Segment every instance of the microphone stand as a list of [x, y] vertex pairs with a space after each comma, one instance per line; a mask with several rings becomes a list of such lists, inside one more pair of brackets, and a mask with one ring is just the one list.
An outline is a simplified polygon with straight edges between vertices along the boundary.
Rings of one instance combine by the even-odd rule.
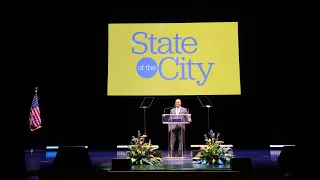
[[144, 114], [144, 133], [146, 136], [146, 110], [147, 106], [143, 106]]
[[213, 106], [208, 105], [206, 106], [207, 110], [207, 120], [208, 128], [208, 132], [210, 132], [210, 118], [209, 113], [210, 115], [210, 110], [209, 109]]
[[146, 125], [147, 127], [146, 123], [146, 118], [147, 120], [146, 112], [148, 111], [146, 111], [148, 107], [146, 106], [141, 107], [143, 108], [144, 114], [144, 135], [146, 135]]

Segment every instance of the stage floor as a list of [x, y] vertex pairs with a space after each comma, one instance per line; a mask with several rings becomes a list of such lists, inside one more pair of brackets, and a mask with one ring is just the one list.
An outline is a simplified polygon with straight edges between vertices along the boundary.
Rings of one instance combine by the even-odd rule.
[[[194, 164], [191, 159], [191, 151], [187, 151], [188, 158], [184, 160], [171, 159], [169, 160], [165, 159], [161, 165], [133, 165], [132, 170], [141, 171], [163, 170], [184, 171], [199, 171], [222, 170], [230, 170], [230, 165], [204, 165]], [[278, 170], [277, 159], [280, 154], [281, 150], [234, 150], [230, 153], [232, 153], [238, 158], [251, 158], [253, 170]], [[44, 151], [33, 151], [32, 154], [29, 150], [25, 152], [25, 162], [27, 171], [35, 171], [44, 170], [50, 167], [56, 155], [56, 151]], [[119, 150], [117, 151], [98, 151], [90, 150], [89, 153], [93, 166], [94, 170], [111, 170], [111, 163], [113, 158], [120, 158], [124, 157], [124, 152]], [[167, 156], [167, 152], [163, 151], [163, 156], [166, 157]]]

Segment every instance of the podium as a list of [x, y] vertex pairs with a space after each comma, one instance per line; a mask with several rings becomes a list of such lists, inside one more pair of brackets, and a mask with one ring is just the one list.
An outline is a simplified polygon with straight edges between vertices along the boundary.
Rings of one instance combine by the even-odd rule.
[[[185, 134], [185, 125], [190, 123], [187, 120], [191, 118], [191, 114], [162, 114], [162, 120], [163, 124], [167, 124], [169, 130], [169, 126], [171, 129], [175, 128], [169, 132], [168, 133], [168, 154], [167, 158], [175, 158], [182, 159], [186, 158], [186, 153]], [[178, 134], [177, 135], [173, 137], [171, 135], [174, 133]], [[171, 153], [176, 153], [174, 152], [178, 152], [178, 155], [173, 154]], [[178, 148], [175, 148], [175, 147], [178, 142]], [[171, 143], [175, 140], [175, 143]]]

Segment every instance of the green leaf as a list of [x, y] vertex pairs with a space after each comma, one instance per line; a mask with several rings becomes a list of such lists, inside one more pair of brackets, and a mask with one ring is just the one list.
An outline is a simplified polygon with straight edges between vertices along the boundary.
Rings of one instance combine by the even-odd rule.
[[209, 156], [211, 154], [209, 152], [205, 152], [204, 151], [203, 156]]
[[132, 150], [132, 154], [133, 156], [137, 156], [137, 153], [133, 151]]
[[131, 158], [133, 164], [137, 159], [135, 158]]
[[230, 158], [234, 156], [231, 154], [225, 154], [225, 158], [226, 157]]
[[137, 146], [133, 145], [131, 147], [132, 151], [133, 151], [137, 150]]
[[194, 157], [191, 159], [196, 160], [200, 160], [202, 159], [198, 157]]
[[145, 158], [143, 158], [142, 161], [148, 164], [153, 165], [150, 161]]
[[207, 164], [207, 162], [208, 161], [204, 160], [200, 163], [203, 165]]
[[151, 145], [150, 150], [151, 152], [159, 148], [160, 147], [152, 146]]

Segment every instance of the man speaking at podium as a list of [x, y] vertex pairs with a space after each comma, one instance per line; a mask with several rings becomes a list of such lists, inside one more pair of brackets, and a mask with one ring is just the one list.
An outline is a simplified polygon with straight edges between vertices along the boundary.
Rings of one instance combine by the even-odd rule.
[[[182, 134], [180, 133], [184, 133], [185, 129], [185, 125], [183, 124], [169, 124], [168, 129], [168, 130], [170, 133], [170, 157], [174, 156], [173, 155], [174, 149], [174, 145], [177, 139], [179, 140], [178, 155], [180, 158], [182, 155], [182, 149], [183, 145]], [[175, 115], [182, 114], [189, 114], [189, 113], [187, 109], [183, 107], [181, 107], [181, 101], [180, 99], [176, 99], [174, 109], [173, 107], [170, 111], [170, 114], [177, 114]], [[191, 120], [191, 117], [188, 116], [188, 121], [190, 124]], [[183, 132], [180, 131], [182, 130]]]

